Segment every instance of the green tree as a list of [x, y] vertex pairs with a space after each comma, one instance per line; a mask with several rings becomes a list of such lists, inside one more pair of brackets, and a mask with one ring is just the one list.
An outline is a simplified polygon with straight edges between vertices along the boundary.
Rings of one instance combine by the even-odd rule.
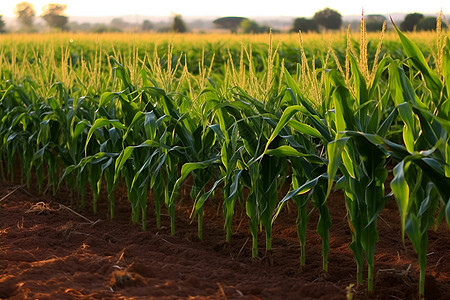
[[216, 27], [221, 28], [229, 29], [233, 33], [237, 32], [238, 28], [240, 27], [242, 22], [248, 18], [240, 17], [225, 17], [214, 20], [213, 23]]
[[271, 30], [270, 29], [268, 26], [264, 25], [261, 26], [255, 21], [247, 19], [246, 19], [242, 21], [240, 26], [241, 26], [243, 33], [267, 33]]
[[243, 20], [241, 23], [241, 27], [244, 33], [259, 33], [260, 28], [259, 24], [255, 21], [247, 19], [248, 20]]
[[5, 31], [5, 25], [6, 25], [3, 19], [3, 15], [0, 15], [0, 33], [4, 33]]
[[141, 27], [142, 31], [150, 31], [154, 29], [154, 26], [152, 22], [148, 20], [144, 20]]
[[386, 17], [382, 15], [367, 15], [369, 16], [365, 17], [366, 26], [366, 30], [369, 32], [380, 31], [382, 30], [383, 24], [386, 20]]
[[117, 31], [122, 31], [126, 29], [128, 27], [130, 27], [130, 23], [127, 22], [122, 19], [124, 18], [113, 18], [110, 23], [110, 26], [113, 28], [119, 30]]
[[172, 26], [172, 31], [179, 33], [183, 33], [187, 32], [187, 28], [183, 20], [181, 15], [178, 14], [174, 16], [174, 18]]
[[122, 32], [120, 29], [112, 27], [102, 23], [96, 23], [98, 24], [94, 24], [92, 28], [92, 32], [97, 33], [109, 33]]
[[411, 14], [407, 14], [404, 19], [400, 25], [400, 29], [403, 31], [413, 31], [414, 29], [424, 17], [424, 15], [420, 13], [409, 13]]
[[337, 11], [328, 7], [324, 9], [316, 12], [314, 15], [313, 19], [320, 25], [327, 29], [340, 29], [340, 28], [342, 24], [342, 18], [341, 14]]
[[[437, 24], [437, 19], [434, 17], [424, 17], [417, 25], [417, 30], [422, 31], [432, 31], [436, 30]], [[441, 28], [447, 28], [447, 26], [443, 21], [441, 24]]]
[[304, 17], [300, 18], [296, 18], [294, 21], [293, 26], [291, 30], [293, 32], [300, 32], [298, 31], [305, 32], [318, 32], [318, 25], [316, 21], [312, 19], [302, 18]]
[[47, 23], [50, 27], [54, 28], [58, 28], [62, 30], [64, 30], [66, 25], [68, 21], [68, 17], [65, 15], [65, 11], [67, 7], [67, 5], [57, 4], [48, 4], [43, 8], [43, 12], [41, 16]]
[[33, 5], [31, 3], [27, 2], [21, 2], [16, 5], [14, 9], [14, 13], [17, 17], [19, 22], [21, 23], [23, 27], [31, 28], [33, 25], [34, 19], [36, 15], [36, 12]]

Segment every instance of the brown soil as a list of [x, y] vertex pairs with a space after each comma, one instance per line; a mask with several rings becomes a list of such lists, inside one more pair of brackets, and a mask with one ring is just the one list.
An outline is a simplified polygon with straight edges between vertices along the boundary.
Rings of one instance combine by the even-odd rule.
[[[330, 234], [329, 273], [324, 274], [322, 270], [321, 241], [315, 230], [317, 215], [311, 217], [307, 241], [307, 266], [301, 271], [299, 267], [300, 249], [295, 227], [296, 210], [293, 206], [287, 208], [274, 224], [273, 251], [264, 256], [264, 236], [260, 237], [260, 258], [251, 259], [251, 241], [245, 213], [239, 206], [235, 214], [234, 234], [230, 244], [226, 244], [219, 201], [208, 203], [205, 208], [203, 241], [198, 240], [196, 221], [190, 222], [191, 201], [186, 199], [177, 207], [176, 235], [171, 237], [168, 216], [163, 216], [161, 229], [157, 231], [152, 208], [149, 208], [147, 231], [143, 232], [139, 226], [130, 224], [130, 209], [124, 193], [119, 190], [116, 195], [116, 219], [110, 220], [107, 215], [106, 199], [101, 197], [98, 215], [94, 215], [89, 208], [89, 202], [83, 210], [75, 205], [68, 209], [70, 202], [67, 192], [62, 191], [56, 196], [39, 196], [35, 190], [22, 188], [16, 183], [2, 182], [0, 188], [0, 298], [21, 299], [272, 299], [345, 299], [349, 294], [355, 299], [418, 299], [418, 268], [417, 257], [409, 241], [403, 247], [400, 234], [398, 213], [394, 199], [389, 201], [378, 222], [380, 241], [376, 247], [375, 294], [367, 294], [365, 285], [356, 287], [356, 269], [352, 254], [348, 247], [351, 238], [345, 215], [343, 194], [336, 191], [328, 201], [333, 223]], [[450, 233], [446, 224], [441, 224], [436, 232], [430, 231], [426, 294], [426, 299], [450, 299], [450, 261], [449, 257]], [[41, 201], [45, 206], [34, 206]]]

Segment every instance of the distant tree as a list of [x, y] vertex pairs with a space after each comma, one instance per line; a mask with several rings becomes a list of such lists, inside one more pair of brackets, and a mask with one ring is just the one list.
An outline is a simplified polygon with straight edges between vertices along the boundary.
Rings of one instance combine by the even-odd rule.
[[174, 18], [172, 26], [172, 31], [179, 33], [183, 33], [187, 32], [187, 28], [183, 20], [181, 15], [178, 14], [174, 16]]
[[36, 12], [33, 5], [31, 3], [27, 2], [21, 2], [16, 5], [14, 9], [14, 13], [17, 17], [19, 22], [23, 25], [21, 26], [27, 27], [29, 28], [33, 26], [34, 19], [36, 15]]
[[409, 13], [411, 14], [407, 14], [404, 19], [400, 25], [400, 29], [403, 31], [413, 31], [414, 29], [424, 17], [424, 15], [420, 13]]
[[370, 32], [379, 31], [381, 31], [383, 26], [383, 24], [386, 20], [386, 17], [382, 15], [367, 15], [369, 16], [365, 17], [366, 26], [366, 30]]
[[272, 31], [272, 33], [277, 33], [281, 32], [279, 30], [275, 30], [270, 27], [270, 26], [264, 24], [260, 26], [259, 27], [259, 33], [270, 33], [268, 32]]
[[119, 30], [119, 31], [123, 31], [125, 28], [130, 26], [130, 23], [126, 22], [121, 18], [113, 18], [110, 23], [110, 25], [111, 27]]
[[43, 12], [41, 16], [47, 23], [50, 27], [54, 28], [58, 28], [62, 30], [64, 30], [66, 25], [68, 21], [68, 17], [65, 15], [65, 11], [67, 7], [67, 5], [57, 4], [48, 4], [43, 8]]
[[[417, 27], [416, 27], [418, 31], [432, 31], [436, 30], [437, 24], [437, 19], [434, 17], [424, 17], [417, 25]], [[441, 28], [447, 28], [447, 26], [443, 21], [441, 24]]]
[[245, 20], [247, 20], [247, 18], [241, 17], [222, 17], [224, 18], [220, 18], [213, 21], [213, 25], [214, 23], [216, 27], [223, 28], [231, 30], [231, 32], [235, 33], [241, 25], [241, 23]]
[[97, 33], [108, 33], [121, 32], [121, 30], [120, 29], [111, 27], [106, 25], [106, 24], [101, 23], [97, 23], [92, 26], [92, 32]]
[[80, 24], [77, 22], [69, 22], [66, 27], [68, 28], [68, 30], [75, 32], [91, 32], [93, 27], [91, 23], [85, 22]]
[[260, 28], [259, 24], [255, 21], [247, 19], [248, 20], [243, 20], [240, 25], [243, 31], [243, 33], [259, 33]]
[[154, 27], [153, 23], [148, 20], [144, 20], [141, 27], [142, 31], [150, 31], [154, 29]]
[[162, 33], [170, 33], [172, 31], [172, 27], [168, 25], [167, 26], [161, 25], [162, 26], [158, 26], [157, 31], [157, 32]]
[[319, 11], [318, 11], [314, 14], [313, 18], [317, 23], [318, 24], [326, 28], [327, 29], [338, 29], [341, 27], [342, 23], [342, 18], [341, 14], [337, 11], [328, 7], [324, 9]]
[[305, 18], [301, 17], [303, 18], [296, 18], [294, 21], [293, 26], [291, 30], [293, 32], [300, 32], [298, 31], [305, 32], [318, 32], [318, 26], [317, 22], [313, 19], [309, 19]]
[[5, 27], [6, 25], [3, 19], [3, 15], [0, 15], [0, 33], [4, 33], [5, 31]]
[[245, 33], [267, 33], [270, 31], [270, 27], [265, 25], [260, 26], [256, 21], [246, 19], [241, 22], [240, 27], [242, 28], [242, 32]]
[[93, 27], [92, 32], [97, 33], [104, 33], [109, 32], [109, 27], [107, 25], [103, 24], [95, 24]]

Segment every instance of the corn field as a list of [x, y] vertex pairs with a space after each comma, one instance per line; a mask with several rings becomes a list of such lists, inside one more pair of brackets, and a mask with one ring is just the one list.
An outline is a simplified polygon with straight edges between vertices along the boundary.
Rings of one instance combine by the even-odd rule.
[[[203, 205], [220, 193], [223, 199], [224, 239], [229, 243], [233, 237], [232, 222], [239, 202], [248, 216], [253, 258], [258, 256], [258, 232], [265, 232], [265, 252], [272, 248], [272, 226], [288, 203], [298, 212], [296, 226], [301, 247], [299, 268], [306, 266], [306, 228], [312, 208], [318, 213], [317, 231], [322, 241], [323, 271], [328, 271], [329, 231], [332, 225], [326, 198], [336, 190], [343, 190], [352, 241], [350, 245], [357, 267], [357, 285], [366, 284], [369, 292], [374, 291], [374, 260], [378, 217], [387, 201], [397, 201], [403, 240], [406, 234], [417, 252], [420, 269], [419, 295], [424, 295], [428, 232], [442, 222], [450, 223], [450, 42], [438, 23], [437, 32], [406, 35], [397, 30], [368, 35], [362, 19], [360, 34], [345, 32], [325, 34], [242, 36], [200, 35], [72, 35], [67, 33], [51, 35], [0, 36], [0, 180], [13, 179], [16, 164], [20, 165], [23, 184], [31, 185], [31, 174], [36, 174], [39, 191], [55, 192], [62, 187], [68, 187], [74, 205], [89, 205], [97, 213], [99, 194], [108, 194], [109, 218], [114, 218], [115, 206], [114, 191], [120, 185], [126, 186], [131, 212], [131, 220], [147, 231], [147, 218], [156, 218], [159, 228], [162, 212], [167, 212], [171, 220], [171, 233], [175, 234], [175, 209], [186, 180], [193, 180], [188, 192], [192, 202], [191, 218], [198, 221], [198, 237], [202, 238]], [[92, 199], [85, 199], [86, 186], [92, 193]]]

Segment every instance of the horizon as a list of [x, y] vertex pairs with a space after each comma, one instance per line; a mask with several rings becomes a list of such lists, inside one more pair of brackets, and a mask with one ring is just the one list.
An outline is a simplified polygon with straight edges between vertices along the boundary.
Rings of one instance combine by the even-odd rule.
[[[226, 6], [215, 6], [203, 0], [194, 0], [188, 1], [174, 0], [166, 4], [160, 3], [156, 6], [150, 1], [144, 3], [138, 0], [128, 0], [126, 5], [110, 5], [104, 0], [90, 1], [86, 0], [70, 1], [71, 0], [55, 1], [30, 0], [36, 11], [36, 17], [40, 16], [45, 5], [51, 3], [58, 3], [67, 5], [66, 15], [70, 17], [106, 17], [139, 16], [168, 17], [179, 14], [185, 17], [216, 17], [227, 16], [260, 17], [312, 17], [315, 12], [327, 7], [337, 10], [343, 16], [360, 16], [363, 10], [365, 15], [378, 14], [386, 15], [393, 14], [406, 14], [416, 12], [427, 14], [438, 14], [441, 9], [445, 15], [450, 13], [450, 1], [438, 0], [431, 0], [424, 2], [419, 2], [380, 0], [375, 2], [366, 0], [333, 2], [328, 0], [318, 0], [307, 4], [285, 0], [279, 0], [276, 7], [265, 7], [261, 5], [252, 5], [253, 1], [244, 2], [236, 0], [228, 0]], [[7, 17], [15, 17], [13, 12], [16, 5], [22, 1], [7, 1], [0, 4], [0, 15]], [[202, 13], [198, 12], [202, 7]]]

